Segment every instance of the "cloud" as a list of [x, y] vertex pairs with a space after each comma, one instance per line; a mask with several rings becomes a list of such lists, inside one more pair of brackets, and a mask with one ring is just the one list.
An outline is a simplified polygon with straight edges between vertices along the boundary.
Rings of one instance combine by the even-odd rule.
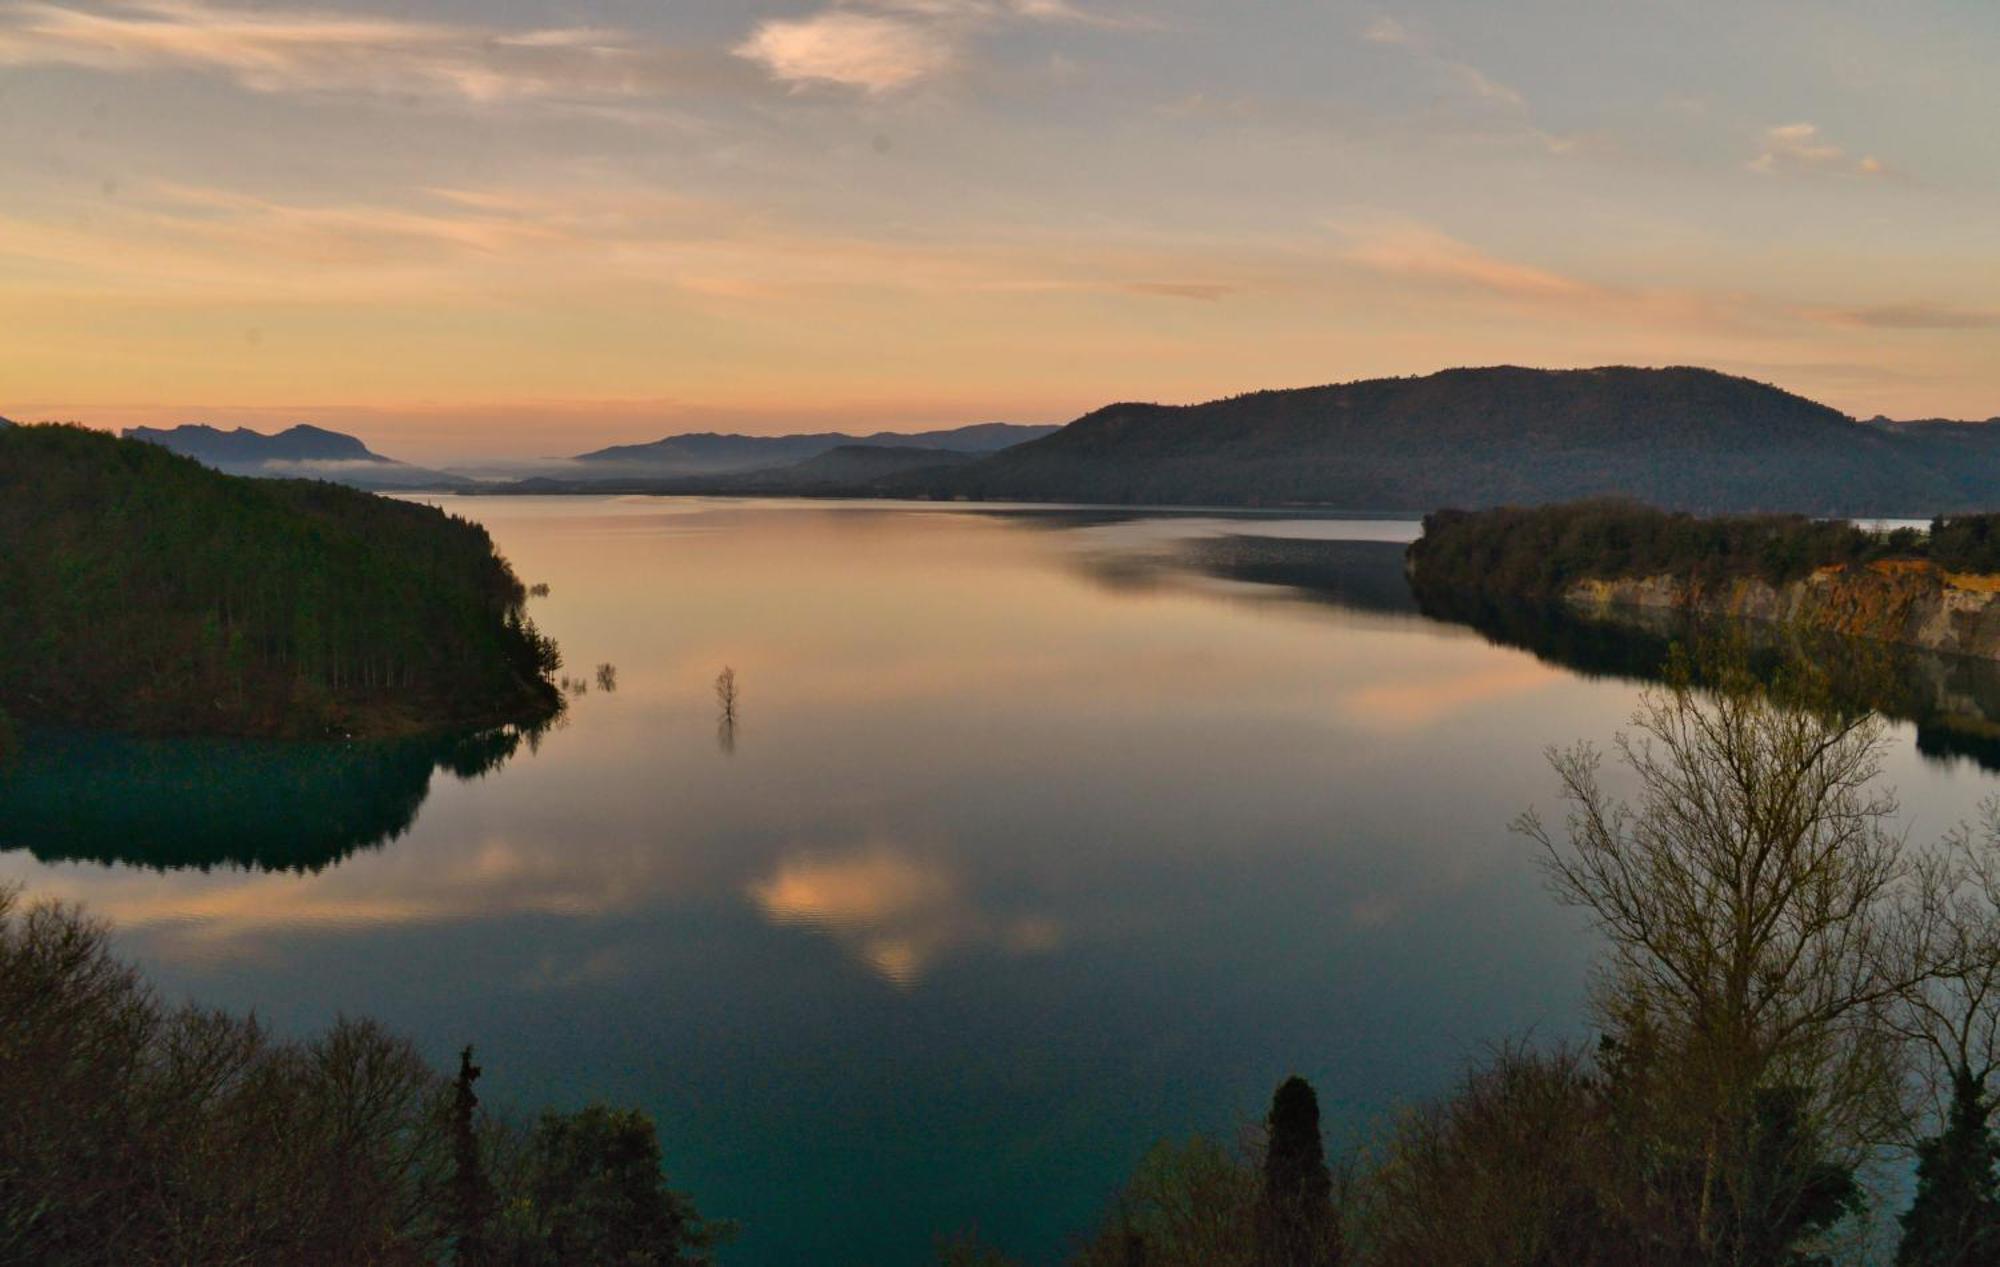
[[952, 41], [936, 29], [899, 19], [845, 11], [830, 11], [801, 19], [772, 19], [761, 23], [735, 51], [737, 55], [760, 65], [775, 79], [794, 85], [821, 83], [857, 88], [872, 94], [884, 94], [936, 75], [953, 65], [956, 55]]
[[764, 20], [733, 50], [736, 55], [761, 66], [772, 79], [797, 87], [821, 84], [857, 89], [871, 95], [885, 95], [943, 74], [961, 62], [964, 47], [977, 31], [1012, 22], [1079, 25], [1106, 28], [1141, 27], [1151, 25], [1143, 19], [1096, 13], [1065, 0], [853, 0], [806, 17]]
[[771, 874], [749, 886], [750, 898], [772, 923], [818, 928], [843, 943], [868, 967], [899, 988], [912, 986], [944, 952], [977, 944], [996, 945], [1011, 953], [1041, 952], [1054, 948], [1061, 940], [1059, 929], [1048, 919], [1030, 914], [999, 920], [980, 912], [968, 899], [956, 874], [938, 864], [877, 845], [845, 856], [805, 855], [783, 860]]
[[1368, 42], [1394, 46], [1411, 47], [1415, 42], [1411, 32], [1396, 19], [1386, 16], [1378, 16], [1362, 31], [1362, 38]]
[[1872, 154], [1853, 159], [1843, 148], [1826, 140], [1815, 123], [1801, 122], [1773, 126], [1765, 130], [1761, 139], [1762, 151], [1746, 164], [1750, 170], [1768, 174], [1787, 172], [1834, 172], [1877, 177], [1887, 172], [1884, 164]]
[[1361, 30], [1360, 37], [1366, 43], [1402, 50], [1423, 76], [1437, 85], [1440, 105], [1473, 122], [1476, 131], [1509, 139], [1529, 139], [1553, 154], [1568, 154], [1581, 148], [1586, 138], [1547, 132], [1533, 122], [1530, 104], [1524, 94], [1470, 63], [1439, 53], [1428, 36], [1387, 15], [1375, 18]]
[[1237, 292], [1242, 287], [1231, 283], [1152, 281], [1139, 281], [1125, 284], [1124, 289], [1137, 295], [1212, 302]]
[[1822, 308], [1805, 310], [1809, 317], [1834, 325], [1874, 329], [1921, 331], [1962, 331], [2000, 328], [2000, 309], [1980, 309], [1922, 302], [1844, 308]]
[[1594, 298], [1606, 293], [1600, 288], [1536, 266], [1512, 262], [1485, 253], [1467, 243], [1422, 225], [1400, 225], [1360, 230], [1337, 228], [1350, 239], [1344, 255], [1348, 260], [1380, 272], [1471, 288], [1515, 298], [1538, 300], [1570, 300]]
[[716, 80], [716, 60], [596, 27], [514, 31], [306, 9], [238, 8], [195, 0], [120, 0], [95, 5], [28, 2], [0, 5], [0, 66], [60, 65], [109, 72], [185, 69], [223, 75], [251, 91], [341, 93], [446, 99], [478, 105], [527, 100], [630, 101]]

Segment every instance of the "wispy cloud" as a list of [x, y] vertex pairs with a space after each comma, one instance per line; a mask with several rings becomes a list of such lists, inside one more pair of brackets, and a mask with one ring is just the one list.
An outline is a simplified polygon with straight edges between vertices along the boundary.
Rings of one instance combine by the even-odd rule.
[[1470, 62], [1441, 53], [1427, 34], [1385, 14], [1370, 21], [1359, 33], [1364, 42], [1403, 51], [1420, 73], [1439, 88], [1440, 104], [1449, 106], [1451, 112], [1469, 120], [1483, 133], [1528, 140], [1554, 154], [1569, 154], [1602, 139], [1551, 132], [1536, 124], [1528, 98], [1514, 86], [1498, 80]]
[[981, 30], [1012, 22], [1119, 28], [1150, 26], [1144, 19], [1097, 12], [1066, 0], [850, 0], [805, 17], [765, 19], [732, 51], [763, 68], [773, 79], [792, 86], [831, 85], [885, 95], [943, 74], [961, 62], [965, 45]]
[[716, 81], [718, 59], [641, 40], [617, 31], [592, 28], [509, 30], [308, 9], [234, 7], [197, 0], [119, 0], [100, 4], [28, 2], [0, 5], [0, 66], [62, 65], [109, 72], [179, 69], [214, 73], [259, 93], [304, 92], [440, 98], [480, 104], [527, 100], [626, 101]]
[[1879, 330], [1935, 331], [1968, 331], [2000, 328], [2000, 309], [1965, 307], [1920, 301], [1857, 307], [1807, 309], [1807, 315], [1829, 324]]
[[1601, 288], [1543, 268], [1502, 259], [1434, 229], [1416, 223], [1364, 228], [1334, 227], [1349, 240], [1345, 258], [1370, 269], [1399, 276], [1477, 289], [1505, 296], [1538, 300], [1572, 300], [1601, 298], [1607, 293]]
[[1760, 152], [1746, 164], [1750, 170], [1768, 174], [1787, 172], [1829, 172], [1878, 177], [1886, 172], [1884, 164], [1872, 155], [1853, 157], [1843, 148], [1827, 140], [1816, 125], [1807, 121], [1773, 126], [1763, 132]]

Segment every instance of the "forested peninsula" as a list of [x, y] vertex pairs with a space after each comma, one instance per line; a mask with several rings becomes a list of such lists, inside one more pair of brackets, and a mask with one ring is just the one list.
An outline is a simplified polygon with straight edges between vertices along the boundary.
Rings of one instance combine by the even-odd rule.
[[1419, 599], [1451, 597], [1550, 602], [1603, 615], [1661, 611], [1789, 625], [1801, 630], [1986, 659], [2000, 659], [2000, 515], [1939, 516], [1926, 532], [1909, 527], [1882, 533], [1844, 522], [1778, 515], [1702, 517], [1616, 502], [1588, 502], [1536, 508], [1438, 512], [1425, 517], [1423, 537], [1410, 547], [1406, 562]]
[[561, 659], [525, 612], [526, 590], [482, 527], [436, 510], [317, 481], [255, 480], [225, 475], [161, 448], [73, 426], [0, 428], [0, 737], [22, 724], [57, 724], [144, 733], [296, 737], [373, 737], [431, 732], [547, 717], [560, 703], [550, 678]]

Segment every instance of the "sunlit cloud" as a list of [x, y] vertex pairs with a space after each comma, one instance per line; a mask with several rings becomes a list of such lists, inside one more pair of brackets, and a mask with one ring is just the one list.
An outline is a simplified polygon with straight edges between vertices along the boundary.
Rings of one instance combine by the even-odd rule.
[[570, 28], [515, 31], [308, 9], [233, 7], [196, 0], [132, 0], [96, 5], [31, 2], [0, 5], [0, 66], [67, 66], [106, 72], [186, 70], [219, 74], [254, 92], [361, 94], [407, 99], [423, 97], [486, 105], [527, 100], [627, 101], [716, 83], [716, 59], [650, 43], [611, 29]]
[[740, 56], [761, 65], [775, 79], [793, 85], [832, 84], [881, 95], [942, 73], [952, 65], [956, 55], [951, 41], [937, 31], [915, 23], [883, 16], [846, 11], [830, 11], [800, 19], [772, 19], [761, 23], [735, 51]]
[[1865, 176], [1879, 176], [1886, 172], [1884, 164], [1872, 155], [1853, 157], [1843, 148], [1828, 141], [1815, 123], [1799, 122], [1770, 127], [1763, 133], [1760, 153], [1746, 164], [1750, 170], [1766, 174], [1790, 172], [1832, 172]]
[[765, 19], [734, 50], [736, 55], [762, 67], [771, 78], [796, 88], [827, 84], [876, 96], [886, 95], [944, 74], [962, 63], [964, 47], [977, 32], [1009, 22], [1117, 28], [1150, 26], [1144, 19], [1101, 13], [1064, 0], [852, 0], [804, 17]]
[[1353, 262], [1389, 274], [1480, 289], [1505, 296], [1569, 300], [1599, 297], [1603, 289], [1544, 268], [1501, 259], [1434, 229], [1422, 225], [1406, 224], [1341, 230], [1349, 242], [1345, 257]]
[[750, 898], [773, 923], [818, 928], [842, 942], [869, 968], [897, 987], [913, 986], [943, 953], [973, 944], [993, 945], [1013, 953], [1035, 953], [1054, 949], [1062, 939], [1057, 925], [1037, 915], [998, 919], [982, 913], [970, 901], [956, 875], [941, 864], [883, 847], [873, 847], [846, 856], [807, 854], [783, 860], [771, 874], [749, 886]]

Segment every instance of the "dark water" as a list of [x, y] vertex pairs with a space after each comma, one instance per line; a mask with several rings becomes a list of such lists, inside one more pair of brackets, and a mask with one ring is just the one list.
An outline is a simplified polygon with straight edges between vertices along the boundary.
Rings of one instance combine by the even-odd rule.
[[[1591, 935], [1548, 899], [1508, 819], [1551, 798], [1541, 748], [1614, 732], [1665, 639], [1490, 611], [1421, 616], [1400, 576], [1408, 522], [1163, 519], [784, 503], [500, 498], [452, 503], [488, 523], [525, 578], [554, 587], [535, 611], [589, 688], [557, 731], [339, 749], [42, 737], [0, 792], [0, 879], [88, 902], [169, 993], [259, 1013], [287, 1030], [366, 1012], [415, 1037], [441, 1066], [465, 1040], [479, 1044], [490, 1100], [526, 1106], [601, 1098], [644, 1105], [660, 1119], [671, 1174], [709, 1213], [742, 1220], [733, 1264], [925, 1262], [935, 1236], [971, 1227], [1031, 1261], [1053, 1261], [1156, 1137], [1233, 1130], [1292, 1071], [1318, 1083], [1336, 1134], [1441, 1088], [1487, 1043], [1513, 1035], [1578, 1035]], [[2000, 695], [1986, 666], [1906, 664], [1898, 725], [1890, 765], [1916, 839], [1937, 835], [1996, 787], [1984, 766]], [[740, 683], [734, 734], [719, 727], [713, 683], [727, 665]], [[617, 665], [615, 693], [594, 684], [599, 661]]]

